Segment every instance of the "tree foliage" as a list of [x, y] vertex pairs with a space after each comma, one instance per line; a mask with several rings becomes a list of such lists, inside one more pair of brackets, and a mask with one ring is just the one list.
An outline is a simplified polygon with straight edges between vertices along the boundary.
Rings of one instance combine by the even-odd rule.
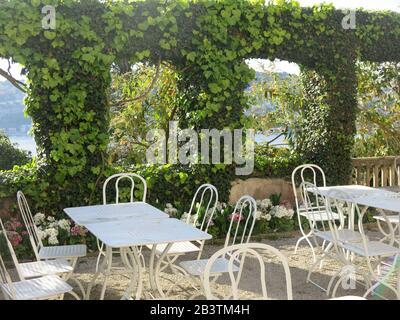
[[17, 144], [13, 144], [7, 136], [0, 130], [0, 170], [11, 170], [14, 166], [23, 165], [27, 163], [31, 160], [31, 156], [30, 152], [19, 149]]
[[359, 109], [357, 125], [358, 128], [355, 147], [353, 152], [355, 156], [396, 156], [400, 154], [400, 63], [358, 63], [358, 103]]
[[185, 96], [179, 95], [177, 86], [178, 78], [178, 74], [170, 67], [165, 65], [151, 66], [147, 64], [137, 64], [131, 67], [129, 71], [122, 74], [115, 72], [113, 73], [111, 89], [111, 139], [110, 154], [112, 162], [121, 164], [128, 163], [145, 163], [145, 151], [149, 146], [146, 136], [150, 129], [161, 129], [168, 133], [169, 125], [169, 121], [177, 120], [177, 111], [185, 101]]

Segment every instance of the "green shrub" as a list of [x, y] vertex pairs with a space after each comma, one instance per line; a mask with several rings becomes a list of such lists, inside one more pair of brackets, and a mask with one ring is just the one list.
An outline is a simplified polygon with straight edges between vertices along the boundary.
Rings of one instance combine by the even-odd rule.
[[292, 172], [298, 165], [302, 164], [302, 160], [299, 155], [292, 151], [288, 149], [284, 148], [275, 148], [264, 145], [261, 145], [256, 147], [255, 162], [255, 176], [274, 178], [272, 177], [285, 178], [289, 178]]
[[31, 160], [31, 154], [30, 152], [19, 149], [17, 144], [13, 144], [10, 140], [5, 133], [0, 130], [0, 170], [8, 170], [12, 169], [16, 165], [21, 165], [25, 164]]

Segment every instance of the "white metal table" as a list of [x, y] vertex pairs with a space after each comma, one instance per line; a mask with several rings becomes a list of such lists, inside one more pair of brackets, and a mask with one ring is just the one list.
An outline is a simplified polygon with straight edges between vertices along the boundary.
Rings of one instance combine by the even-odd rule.
[[[72, 211], [71, 219], [78, 216], [78, 221], [94, 235], [105, 244], [105, 258], [100, 266], [99, 270], [95, 274], [88, 288], [86, 298], [90, 298], [90, 293], [93, 286], [98, 277], [102, 274], [104, 278], [101, 292], [100, 299], [104, 299], [105, 292], [108, 278], [111, 274], [112, 258], [113, 249], [119, 249], [122, 261], [125, 269], [130, 275], [130, 279], [129, 284], [122, 298], [127, 299], [131, 299], [135, 286], [136, 290], [135, 298], [140, 299], [143, 288], [142, 280], [144, 267], [140, 258], [138, 248], [141, 246], [152, 245], [153, 247], [150, 258], [149, 273], [150, 286], [152, 291], [164, 298], [164, 293], [160, 287], [158, 277], [161, 264], [168, 252], [174, 242], [180, 242], [212, 239], [210, 235], [197, 229], [193, 226], [176, 219], [168, 219], [161, 215], [151, 218], [143, 214], [130, 215], [126, 214], [124, 218], [116, 221], [92, 220], [97, 222], [87, 223], [81, 223], [91, 219], [84, 219], [79, 213], [79, 207], [72, 210], [70, 208], [65, 210], [68, 215]], [[168, 244], [155, 264], [155, 260], [156, 244]], [[87, 207], [83, 207], [86, 212], [90, 211]], [[147, 204], [145, 207], [153, 207]]]
[[[349, 185], [345, 186], [340, 186], [318, 187], [319, 192], [325, 197], [333, 197], [339, 200], [352, 201], [363, 207], [364, 213], [369, 208], [375, 208], [381, 213], [384, 211], [392, 211], [400, 214], [400, 194], [395, 192], [363, 186], [355, 185]], [[349, 219], [349, 228], [354, 229], [354, 212], [351, 212]], [[349, 195], [352, 199], [347, 199], [342, 196]]]
[[[363, 207], [362, 212], [365, 213], [368, 208], [374, 208], [378, 210], [379, 213], [385, 217], [387, 215], [383, 211], [389, 211], [399, 213], [399, 222], [400, 220], [400, 194], [395, 192], [388, 191], [388, 190], [356, 185], [347, 185], [345, 186], [340, 186], [318, 187], [319, 192], [325, 197], [334, 198], [338, 200], [349, 201], [357, 204]], [[355, 213], [353, 209], [349, 214], [349, 229], [354, 230]], [[398, 282], [397, 285], [398, 292], [400, 292], [400, 267], [397, 271]], [[397, 242], [394, 237], [391, 241], [392, 244]], [[315, 189], [310, 189], [311, 193], [315, 191]], [[400, 238], [400, 227], [398, 227], [399, 233]], [[399, 262], [394, 261], [394, 265]], [[345, 198], [346, 194], [349, 198]]]
[[116, 204], [100, 205], [68, 208], [64, 209], [65, 213], [77, 224], [83, 226], [94, 223], [113, 222], [111, 221], [123, 220], [133, 218], [169, 218], [169, 215], [162, 211], [144, 202], [136, 202], [132, 203], [126, 203]]

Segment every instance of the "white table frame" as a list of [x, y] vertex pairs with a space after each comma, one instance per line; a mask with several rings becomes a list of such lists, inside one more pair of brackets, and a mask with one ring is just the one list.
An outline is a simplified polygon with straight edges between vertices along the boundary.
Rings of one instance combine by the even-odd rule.
[[[337, 200], [350, 201], [363, 207], [361, 211], [361, 215], [364, 215], [369, 208], [375, 208], [383, 217], [387, 217], [384, 211], [398, 212], [399, 216], [399, 222], [400, 220], [400, 194], [395, 192], [370, 187], [355, 185], [347, 185], [345, 186], [338, 186], [318, 187], [318, 191], [325, 197], [337, 198]], [[348, 226], [350, 230], [354, 230], [355, 226], [355, 208], [352, 206], [351, 212], [349, 212], [349, 224]], [[340, 191], [345, 192], [352, 196], [352, 199], [346, 199], [335, 196], [334, 191]], [[393, 227], [390, 223], [388, 223], [389, 227], [392, 231], [389, 233], [391, 234], [390, 245], [394, 245], [394, 243], [399, 243], [395, 238]], [[400, 268], [397, 269], [397, 290], [400, 294]], [[390, 235], [380, 230], [380, 231], [386, 239]], [[400, 259], [398, 255], [396, 259], [395, 258], [394, 264], [398, 264], [399, 262], [395, 260]], [[400, 227], [398, 227], [399, 235], [400, 238]], [[314, 189], [310, 189], [311, 193], [315, 191]], [[380, 202], [383, 197], [385, 201]]]
[[[159, 279], [160, 268], [162, 263], [171, 247], [174, 242], [196, 241], [197, 240], [203, 241], [211, 239], [211, 235], [199, 230], [196, 228], [177, 219], [168, 219], [161, 215], [156, 218], [150, 218], [145, 215], [128, 215], [116, 221], [105, 221], [87, 224], [83, 224], [89, 231], [105, 244], [105, 256], [87, 289], [86, 298], [88, 301], [92, 289], [97, 279], [100, 275], [104, 276], [100, 297], [102, 301], [104, 298], [108, 279], [112, 273], [113, 249], [119, 249], [120, 254], [123, 265], [123, 272], [130, 274], [129, 284], [121, 299], [131, 299], [135, 286], [136, 290], [135, 299], [141, 299], [143, 288], [143, 272], [145, 268], [140, 258], [139, 247], [147, 245], [152, 245], [149, 268], [149, 279], [151, 292], [165, 299], [165, 295], [160, 286]], [[156, 245], [163, 243], [167, 245], [157, 261], [155, 261]], [[67, 214], [71, 214], [71, 218], [77, 217], [76, 213], [79, 212], [79, 208], [69, 208], [65, 210]], [[91, 212], [87, 207], [80, 207], [87, 212]], [[133, 230], [139, 233], [137, 235], [133, 234]], [[75, 215], [70, 213], [75, 212]], [[154, 230], [158, 231], [156, 234]], [[176, 232], [178, 230], [183, 232]]]

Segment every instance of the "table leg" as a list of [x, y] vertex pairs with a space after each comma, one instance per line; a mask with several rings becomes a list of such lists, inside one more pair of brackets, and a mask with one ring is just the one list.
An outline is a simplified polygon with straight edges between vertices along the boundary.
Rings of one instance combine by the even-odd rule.
[[173, 244], [174, 243], [169, 243], [164, 250], [154, 266], [154, 262], [156, 249], [156, 245], [153, 245], [152, 251], [151, 253], [149, 271], [149, 276], [151, 288], [153, 292], [158, 292], [159, 295], [163, 298], [165, 298], [164, 292], [162, 290], [159, 284], [159, 275], [161, 264], [164, 259], [167, 255], [169, 251]]
[[[91, 291], [98, 277], [102, 274], [105, 276], [105, 272], [106, 268], [108, 268], [109, 263], [107, 254], [106, 253], [103, 261], [97, 270], [88, 286], [87, 292], [86, 293], [85, 300], [89, 300], [90, 298]], [[112, 264], [112, 261], [111, 262]]]
[[107, 268], [103, 274], [104, 274], [104, 279], [100, 296], [100, 300], [104, 300], [105, 293], [107, 285], [108, 277], [109, 277], [111, 273], [112, 263], [112, 248], [106, 247], [106, 252]]
[[[130, 299], [132, 295], [133, 289], [136, 283], [137, 283], [136, 295], [135, 299], [140, 301], [143, 285], [142, 278], [143, 272], [143, 268], [141, 264], [142, 263], [139, 252], [136, 246], [131, 248], [126, 248], [121, 251], [121, 256], [124, 263], [127, 269], [129, 269], [132, 274], [130, 280], [128, 287], [125, 292], [121, 299]], [[132, 263], [129, 262], [129, 258], [130, 260]]]

